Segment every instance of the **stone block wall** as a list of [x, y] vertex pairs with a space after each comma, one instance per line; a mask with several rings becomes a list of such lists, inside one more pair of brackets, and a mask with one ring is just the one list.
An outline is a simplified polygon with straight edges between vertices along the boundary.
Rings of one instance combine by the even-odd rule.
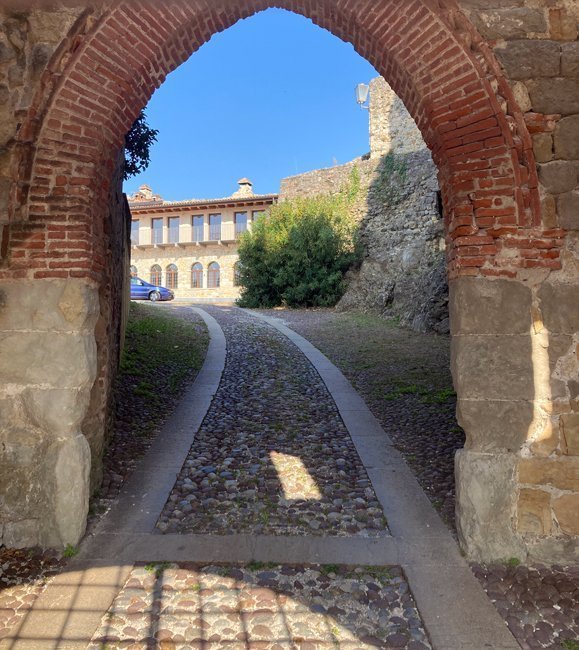
[[370, 84], [369, 119], [370, 147], [370, 158], [379, 160], [392, 151], [397, 154], [408, 154], [425, 150], [426, 146], [423, 138], [414, 121], [410, 116], [402, 101], [381, 76], [372, 80]]
[[130, 223], [131, 213], [123, 188], [124, 152], [118, 154], [116, 169], [111, 185], [111, 194], [108, 204], [109, 209], [104, 226], [104, 230], [108, 240], [106, 267], [106, 275], [99, 287], [99, 316], [95, 328], [95, 338], [97, 350], [97, 378], [92, 387], [89, 406], [81, 427], [82, 432], [89, 444], [91, 451], [91, 491], [98, 490], [102, 481], [102, 462], [108, 439], [112, 431], [113, 403], [113, 386], [119, 363], [129, 302]]
[[419, 331], [435, 331], [446, 334], [449, 330], [448, 313], [448, 285], [445, 256], [444, 225], [438, 199], [438, 185], [435, 167], [428, 151], [424, 148], [413, 153], [400, 154], [392, 153], [377, 161], [365, 199], [365, 213], [361, 223], [361, 239], [365, 253], [361, 268], [349, 274], [347, 291], [337, 307], [342, 310], [355, 309], [377, 313]]
[[[483, 3], [476, 0], [461, 0], [460, 4], [494, 52], [508, 80], [513, 99], [523, 112], [537, 166], [542, 226], [545, 233], [560, 233], [560, 254], [538, 238], [527, 240], [523, 270], [510, 281], [455, 280], [451, 284], [451, 320], [453, 331], [453, 373], [459, 397], [459, 420], [467, 432], [467, 446], [457, 459], [457, 482], [461, 507], [458, 518], [461, 534], [473, 556], [488, 554], [488, 536], [483, 530], [486, 525], [495, 531], [494, 555], [530, 556], [541, 561], [579, 561], [579, 451], [574, 441], [579, 437], [579, 81], [579, 4], [571, 0], [537, 3], [524, 0]], [[480, 380], [491, 372], [494, 388]], [[543, 261], [553, 258], [550, 272]], [[511, 534], [497, 535], [499, 528]], [[494, 424], [487, 416], [494, 413]], [[473, 524], [476, 515], [481, 525]]]
[[[20, 268], [0, 281], [0, 543], [11, 547], [75, 545], [84, 531], [90, 492], [100, 484], [102, 455], [111, 414], [111, 385], [118, 363], [128, 273], [128, 207], [122, 191], [122, 155], [115, 156], [107, 198], [108, 211], [103, 221], [87, 229], [81, 220], [53, 215], [47, 243], [31, 222], [22, 222], [22, 211], [28, 195], [14, 177], [25, 172], [30, 160], [23, 151], [36, 138], [41, 119], [32, 127], [22, 128], [23, 117], [32, 110], [40, 116], [54, 82], [49, 75], [66, 63], [67, 47], [90, 29], [100, 12], [79, 7], [53, 5], [42, 8], [0, 7], [0, 274], [9, 264]], [[103, 277], [87, 277], [81, 260], [93, 235], [102, 241], [107, 251], [101, 263], [107, 267]], [[67, 250], [69, 273], [50, 272], [55, 260], [63, 258], [62, 250]], [[22, 255], [10, 254], [15, 241], [21, 246]]]

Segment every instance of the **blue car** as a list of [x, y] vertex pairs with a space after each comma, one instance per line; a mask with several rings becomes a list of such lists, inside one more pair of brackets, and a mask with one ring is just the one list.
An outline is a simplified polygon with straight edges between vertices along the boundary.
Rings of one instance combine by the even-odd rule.
[[174, 293], [168, 289], [160, 286], [156, 286], [136, 277], [131, 277], [131, 285], [130, 298], [133, 300], [149, 300], [153, 302], [162, 301], [166, 301], [174, 299]]

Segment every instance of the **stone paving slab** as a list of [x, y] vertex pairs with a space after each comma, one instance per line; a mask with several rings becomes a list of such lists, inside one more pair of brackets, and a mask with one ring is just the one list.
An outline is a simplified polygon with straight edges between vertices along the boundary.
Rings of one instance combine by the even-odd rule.
[[250, 561], [300, 563], [370, 564], [375, 563], [383, 565], [398, 564], [401, 556], [398, 542], [390, 537], [376, 539], [331, 537], [273, 536], [242, 534], [217, 536], [213, 535], [136, 535], [128, 533], [115, 535], [110, 533], [97, 536], [87, 542], [84, 549], [85, 554], [97, 559], [113, 561], [191, 561], [199, 563], [208, 562], [246, 562]]
[[172, 647], [205, 648], [296, 648], [316, 650], [320, 648], [399, 648], [411, 650], [426, 650], [431, 647], [403, 573], [399, 567], [338, 567], [333, 565], [295, 566], [252, 563], [244, 566], [150, 564], [135, 568], [96, 632], [89, 649], [132, 647], [143, 647], [147, 644]]
[[65, 571], [54, 578], [46, 590], [42, 593], [17, 627], [0, 642], [0, 649], [20, 650], [77, 649], [85, 649], [101, 619], [126, 581], [133, 565], [127, 565], [104, 563], [83, 563], [77, 562], [70, 565]]

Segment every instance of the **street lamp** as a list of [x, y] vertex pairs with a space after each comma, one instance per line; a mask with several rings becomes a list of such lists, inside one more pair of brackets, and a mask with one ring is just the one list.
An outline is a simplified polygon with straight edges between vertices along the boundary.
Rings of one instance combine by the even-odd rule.
[[370, 89], [369, 85], [361, 83], [356, 86], [356, 99], [361, 109], [369, 110], [369, 106], [367, 104]]

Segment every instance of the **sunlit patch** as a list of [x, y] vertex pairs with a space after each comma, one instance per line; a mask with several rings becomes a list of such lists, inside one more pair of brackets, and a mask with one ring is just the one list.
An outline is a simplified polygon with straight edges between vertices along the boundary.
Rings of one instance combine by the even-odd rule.
[[286, 500], [321, 500], [322, 496], [317, 484], [300, 458], [295, 456], [285, 454], [273, 451], [269, 454], [277, 473]]
[[419, 648], [430, 649], [429, 643], [400, 567], [339, 567], [335, 565], [285, 566], [254, 561], [248, 565], [204, 566], [157, 563], [134, 567], [124, 587], [117, 596], [88, 645], [88, 649], [139, 647], [177, 647], [238, 648], [307, 647], [329, 649], [370, 650], [381, 647], [407, 647], [414, 640]]
[[531, 327], [531, 340], [534, 388], [533, 419], [529, 427], [527, 438], [529, 443], [533, 445], [543, 443], [552, 438], [553, 434], [551, 419], [552, 412], [551, 373], [549, 355], [549, 335], [547, 330], [540, 321], [535, 321]]

